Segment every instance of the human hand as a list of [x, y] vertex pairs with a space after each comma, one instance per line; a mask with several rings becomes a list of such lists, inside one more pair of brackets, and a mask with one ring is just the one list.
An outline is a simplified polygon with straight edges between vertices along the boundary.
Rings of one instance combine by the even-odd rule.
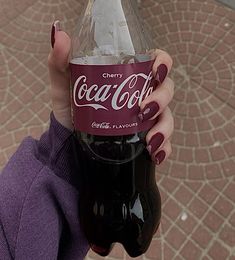
[[[158, 86], [154, 92], [141, 103], [141, 112], [138, 116], [144, 121], [158, 117], [158, 120], [156, 124], [148, 133], [146, 139], [148, 145], [148, 149], [154, 161], [158, 164], [168, 158], [171, 153], [171, 147], [170, 138], [173, 132], [174, 126], [173, 116], [168, 106], [173, 97], [174, 91], [174, 83], [168, 76], [172, 66], [172, 58], [165, 52], [157, 49], [155, 52], [156, 59], [153, 68], [153, 72], [156, 78], [156, 83]], [[73, 129], [71, 113], [70, 79], [69, 62], [69, 54], [71, 46], [71, 39], [66, 33], [61, 30], [59, 21], [57, 21], [53, 24], [51, 36], [52, 48], [48, 58], [48, 63], [51, 86], [51, 92], [52, 108], [56, 119], [64, 126], [69, 129]]]
[[140, 108], [141, 110], [139, 116], [142, 121], [146, 121], [158, 117], [157, 123], [153, 127], [148, 133], [146, 137], [147, 144], [147, 148], [151, 156], [153, 161], [158, 165], [160, 164], [170, 156], [172, 149], [170, 139], [173, 133], [174, 127], [174, 120], [170, 108], [168, 106], [172, 99], [174, 94], [174, 83], [168, 76], [169, 73], [172, 67], [173, 62], [170, 56], [165, 52], [161, 50], [157, 49], [154, 54], [155, 56], [155, 61], [153, 67], [153, 74], [156, 80], [156, 90], [143, 101]]

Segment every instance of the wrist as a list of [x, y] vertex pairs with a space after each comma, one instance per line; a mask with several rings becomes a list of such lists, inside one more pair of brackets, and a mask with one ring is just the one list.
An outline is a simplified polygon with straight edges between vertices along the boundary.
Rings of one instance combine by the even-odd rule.
[[71, 131], [73, 131], [73, 126], [72, 122], [71, 111], [60, 111], [54, 110], [53, 112], [54, 116], [58, 123], [59, 123], [64, 127]]

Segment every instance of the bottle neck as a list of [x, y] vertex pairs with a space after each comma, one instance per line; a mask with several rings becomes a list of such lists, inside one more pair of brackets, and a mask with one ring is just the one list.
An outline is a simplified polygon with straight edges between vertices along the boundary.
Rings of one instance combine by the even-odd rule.
[[138, 3], [137, 5], [137, 0], [99, 0], [88, 0], [88, 10], [92, 6], [98, 7], [105, 11], [105, 15], [107, 15], [107, 11], [112, 13], [115, 12], [120, 11], [121, 8], [123, 12], [133, 9], [137, 10], [138, 8], [137, 9]]
[[118, 61], [117, 64], [120, 63], [119, 57], [135, 57], [141, 55], [141, 57], [152, 49], [152, 45], [149, 37], [147, 37], [139, 16], [137, 0], [88, 0], [87, 4], [80, 21], [75, 34], [76, 36], [73, 41], [72, 57], [75, 58], [88, 56], [93, 58], [102, 56], [109, 57], [118, 57]]
[[95, 2], [99, 2], [99, 4], [103, 4], [104, 5], [108, 3], [108, 2], [112, 2], [111, 3], [113, 6], [118, 3], [126, 4], [137, 5], [137, 0], [107, 0], [109, 1], [105, 0], [89, 0], [87, 1], [91, 4]]
[[[137, 2], [133, 0], [89, 0], [87, 12], [88, 11], [92, 18], [92, 24], [94, 32], [96, 45], [98, 46], [99, 51], [105, 55], [120, 55], [120, 51], [126, 54], [135, 55], [135, 49], [133, 45], [133, 41], [132, 36], [130, 32], [130, 27], [128, 23], [135, 20], [136, 15], [132, 5]], [[131, 23], [134, 25], [134, 22]]]

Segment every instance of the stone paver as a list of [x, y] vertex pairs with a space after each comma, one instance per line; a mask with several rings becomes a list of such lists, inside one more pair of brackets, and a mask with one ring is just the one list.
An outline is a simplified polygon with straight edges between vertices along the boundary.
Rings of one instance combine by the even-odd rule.
[[[146, 0], [140, 1], [140, 8], [147, 26], [151, 29], [156, 46], [169, 52], [174, 60], [174, 68], [171, 75], [176, 84], [176, 93], [171, 106], [175, 119], [175, 132], [172, 140], [173, 146], [173, 153], [170, 159], [157, 169], [156, 175], [163, 202], [161, 225], [147, 253], [136, 259], [146, 259], [169, 260], [174, 259], [189, 260], [206, 259], [212, 260], [235, 259], [235, 177], [235, 22], [235, 11], [224, 6], [213, 0]], [[51, 109], [48, 94], [47, 56], [50, 49], [50, 28], [54, 19], [60, 19], [66, 31], [71, 32], [84, 1], [74, 0], [61, 1], [55, 0], [0, 0], [0, 148], [0, 168], [2, 168], [25, 136], [31, 135], [37, 138], [48, 126], [48, 117]], [[110, 255], [105, 259], [130, 259], [124, 251], [121, 245], [116, 245]], [[102, 259], [90, 251], [86, 260]]]

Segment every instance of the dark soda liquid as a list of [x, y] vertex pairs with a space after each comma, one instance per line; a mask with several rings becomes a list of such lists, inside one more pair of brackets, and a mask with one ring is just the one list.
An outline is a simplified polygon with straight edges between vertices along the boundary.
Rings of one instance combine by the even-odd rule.
[[92, 249], [101, 256], [107, 256], [110, 252], [114, 243], [118, 242], [122, 244], [127, 252], [132, 257], [136, 257], [146, 252], [159, 225], [161, 216], [161, 198], [155, 180], [155, 167], [151, 159], [143, 141], [144, 134], [139, 134], [115, 137], [94, 136], [78, 132], [75, 135], [78, 141], [74, 147], [77, 160], [79, 187], [79, 213], [81, 226], [88, 241]]

